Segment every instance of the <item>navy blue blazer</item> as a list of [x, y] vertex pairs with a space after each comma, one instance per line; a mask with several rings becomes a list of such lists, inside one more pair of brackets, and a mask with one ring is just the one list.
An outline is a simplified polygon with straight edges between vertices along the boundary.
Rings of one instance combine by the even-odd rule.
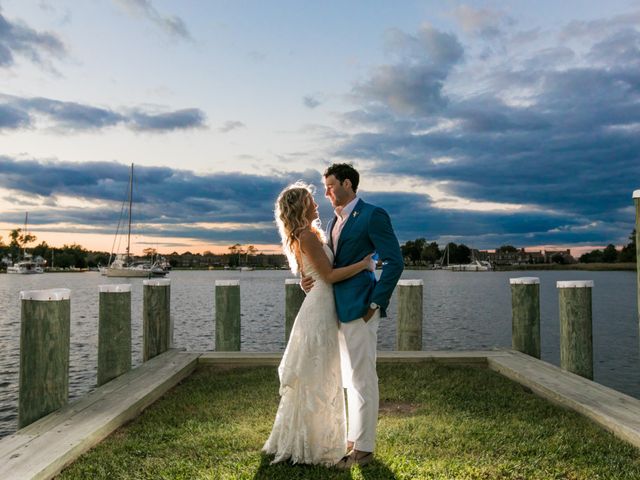
[[404, 268], [403, 259], [398, 241], [394, 232], [387, 212], [383, 209], [367, 203], [359, 199], [343, 228], [338, 241], [338, 245], [334, 247], [331, 233], [336, 220], [335, 216], [327, 226], [327, 236], [330, 246], [334, 252], [334, 267], [339, 268], [358, 262], [368, 254], [376, 252], [383, 263], [381, 278], [377, 282], [374, 272], [365, 270], [350, 278], [333, 285], [336, 306], [339, 320], [346, 323], [364, 316], [372, 302], [380, 306], [381, 316], [385, 317], [390, 298]]

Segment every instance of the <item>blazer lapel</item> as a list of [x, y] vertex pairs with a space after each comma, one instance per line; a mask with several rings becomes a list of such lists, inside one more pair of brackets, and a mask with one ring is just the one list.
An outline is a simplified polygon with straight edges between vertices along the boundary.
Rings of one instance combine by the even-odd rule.
[[335, 249], [334, 249], [332, 233], [337, 217], [334, 215], [327, 226], [327, 232], [328, 242], [329, 246], [334, 253], [334, 257], [335, 255]]
[[355, 222], [363, 206], [363, 202], [362, 199], [359, 199], [350, 215], [341, 232], [338, 240], [338, 244], [335, 253], [335, 257], [337, 257], [339, 253], [340, 248], [343, 243], [343, 239], [348, 235], [350, 230]]

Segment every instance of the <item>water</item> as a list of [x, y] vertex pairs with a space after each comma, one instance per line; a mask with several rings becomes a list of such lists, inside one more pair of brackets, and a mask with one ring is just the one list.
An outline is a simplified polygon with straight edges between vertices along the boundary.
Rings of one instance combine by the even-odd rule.
[[[95, 387], [97, 371], [98, 285], [108, 283], [132, 283], [132, 304], [133, 366], [142, 362], [142, 280], [105, 278], [97, 273], [61, 273], [38, 275], [0, 275], [0, 437], [17, 429], [17, 405], [20, 323], [19, 291], [63, 287], [71, 289], [70, 400], [84, 395]], [[542, 359], [559, 365], [559, 332], [557, 280], [594, 279], [593, 300], [594, 375], [595, 381], [640, 398], [640, 380], [635, 272], [539, 271], [525, 274], [540, 277]], [[283, 271], [175, 271], [171, 273], [171, 312], [175, 327], [174, 339], [176, 347], [194, 351], [214, 350], [214, 283], [216, 279], [237, 279], [241, 281], [242, 351], [282, 351], [284, 347], [284, 281], [291, 273]], [[424, 309], [423, 346], [424, 350], [511, 348], [511, 312], [509, 278], [520, 276], [522, 272], [481, 272], [405, 271], [402, 278], [424, 280]], [[395, 295], [389, 309], [389, 317], [379, 325], [379, 350], [395, 349]]]

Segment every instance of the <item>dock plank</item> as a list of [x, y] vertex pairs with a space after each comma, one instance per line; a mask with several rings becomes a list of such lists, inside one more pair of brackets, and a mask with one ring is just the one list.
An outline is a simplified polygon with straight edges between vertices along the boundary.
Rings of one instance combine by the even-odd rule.
[[[433, 362], [460, 365], [487, 365], [487, 357], [502, 356], [508, 354], [501, 350], [494, 351], [378, 351], [377, 356], [378, 363], [400, 363]], [[282, 357], [282, 352], [202, 352], [198, 360], [200, 364], [212, 366], [216, 365], [235, 366], [278, 365]]]
[[640, 400], [564, 370], [548, 363], [512, 350], [508, 355], [498, 356], [488, 358], [489, 368], [529, 388], [537, 394], [554, 403], [573, 410], [587, 417], [620, 438], [640, 448]]
[[0, 478], [23, 479], [48, 479], [60, 472], [63, 468], [103, 439], [120, 426], [137, 416], [143, 410], [159, 398], [168, 390], [192, 373], [197, 365], [198, 354], [180, 352], [173, 350], [156, 357], [137, 368], [100, 387], [83, 398], [22, 429], [0, 441]]

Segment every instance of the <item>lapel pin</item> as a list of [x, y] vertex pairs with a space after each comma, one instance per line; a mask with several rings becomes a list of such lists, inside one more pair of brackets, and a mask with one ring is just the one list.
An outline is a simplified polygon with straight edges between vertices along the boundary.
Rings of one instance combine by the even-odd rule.
[[358, 216], [359, 212], [360, 211], [354, 211], [352, 215], [353, 218], [356, 218]]

